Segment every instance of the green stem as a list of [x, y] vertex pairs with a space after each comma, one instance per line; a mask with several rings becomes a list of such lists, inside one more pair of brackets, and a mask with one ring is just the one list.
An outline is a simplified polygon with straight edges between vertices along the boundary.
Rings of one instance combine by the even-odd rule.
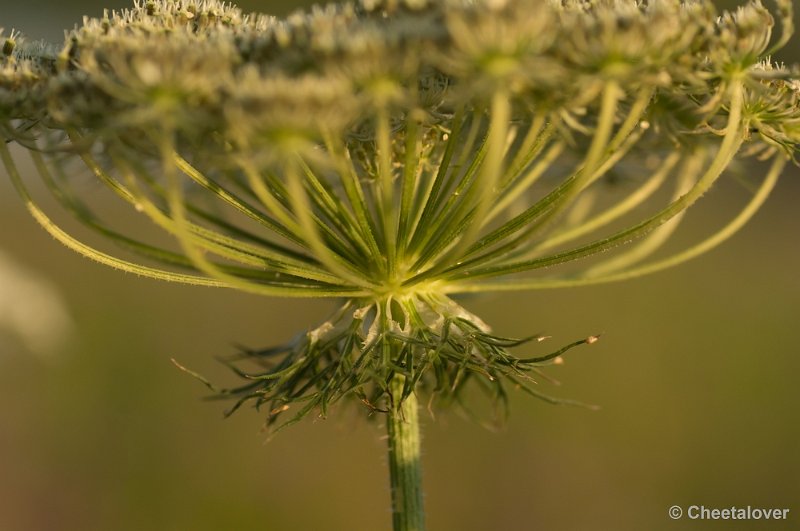
[[390, 384], [392, 402], [387, 420], [389, 460], [392, 502], [393, 524], [394, 531], [425, 531], [421, 481], [420, 438], [417, 398], [413, 392], [400, 402], [403, 395], [405, 377], [397, 375]]

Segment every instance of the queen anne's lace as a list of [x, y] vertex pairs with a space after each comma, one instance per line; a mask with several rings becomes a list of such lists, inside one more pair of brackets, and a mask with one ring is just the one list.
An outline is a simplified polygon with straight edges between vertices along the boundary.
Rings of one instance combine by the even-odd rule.
[[[18, 190], [39, 222], [60, 241], [89, 257], [120, 269], [164, 280], [230, 287], [267, 295], [345, 297], [351, 300], [333, 320], [280, 351], [289, 355], [233, 394], [284, 411], [283, 403], [307, 399], [305, 412], [352, 393], [377, 408], [394, 373], [405, 374], [408, 394], [419, 384], [451, 397], [470, 377], [502, 400], [504, 379], [521, 384], [533, 368], [556, 357], [514, 358], [505, 349], [516, 342], [492, 336], [481, 321], [446, 298], [449, 293], [574, 285], [629, 278], [683, 261], [719, 243], [743, 224], [765, 197], [786, 159], [795, 157], [800, 141], [800, 91], [796, 72], [769, 58], [792, 34], [791, 0], [778, 0], [777, 20], [758, 0], [720, 14], [709, 0], [365, 0], [357, 4], [328, 5], [282, 18], [250, 14], [216, 0], [136, 0], [134, 8], [83, 20], [60, 49], [0, 33], [0, 136], [29, 148], [45, 183], [60, 203], [89, 227], [159, 267], [131, 261], [91, 248], [57, 227], [33, 201], [5, 146], [2, 155]], [[710, 188], [739, 152], [774, 161], [754, 200], [715, 236], [670, 257], [643, 263], [670, 235], [684, 211]], [[118, 232], [71, 191], [68, 169], [76, 158], [130, 206], [176, 238], [176, 248], [163, 248]], [[614, 249], [634, 240], [641, 242], [590, 268], [544, 277], [529, 273]], [[628, 183], [612, 201], [602, 186], [621, 180]]]

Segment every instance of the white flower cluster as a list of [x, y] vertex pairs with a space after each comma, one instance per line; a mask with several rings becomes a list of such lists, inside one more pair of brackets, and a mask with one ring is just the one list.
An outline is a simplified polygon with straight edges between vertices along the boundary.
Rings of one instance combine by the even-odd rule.
[[[795, 156], [800, 144], [800, 95], [797, 72], [769, 59], [793, 34], [791, 0], [778, 0], [777, 19], [757, 0], [731, 12], [718, 12], [710, 0], [373, 0], [315, 8], [283, 18], [248, 14], [217, 0], [146, 0], [127, 10], [84, 20], [59, 49], [24, 42], [16, 32], [0, 38], [0, 157], [32, 215], [60, 242], [100, 263], [153, 278], [281, 296], [344, 297], [349, 300], [329, 327], [257, 358], [285, 352], [285, 358], [228, 395], [283, 411], [287, 402], [305, 402], [298, 416], [352, 393], [374, 407], [389, 394], [385, 384], [401, 373], [405, 378], [404, 398], [421, 384], [452, 398], [471, 377], [502, 403], [504, 380], [523, 387], [529, 372], [589, 338], [545, 356], [519, 360], [506, 351], [520, 342], [490, 335], [482, 322], [446, 298], [450, 293], [554, 287], [626, 279], [675, 265], [712, 248], [736, 232], [763, 203], [787, 160]], [[685, 211], [710, 189], [738, 154], [754, 154], [772, 164], [750, 202], [722, 228], [702, 242], [653, 261], [652, 256], [672, 234]], [[173, 248], [142, 241], [116, 230], [114, 220], [102, 220], [72, 188], [73, 161], [79, 161], [118, 198], [175, 239]], [[13, 140], [28, 148], [38, 173], [56, 201], [88, 227], [142, 259], [136, 263], [89, 246], [56, 225], [33, 199], [5, 144]], [[543, 277], [533, 273], [615, 249], [590, 268]], [[612, 174], [629, 182], [612, 201], [602, 187]]]
[[[709, 0], [597, 1], [559, 1], [519, 0], [498, 2], [432, 1], [376, 1], [320, 7], [282, 19], [263, 15], [250, 15], [217, 0], [136, 0], [134, 8], [85, 19], [82, 26], [69, 33], [59, 54], [48, 47], [15, 45], [19, 35], [6, 36], [0, 68], [0, 120], [33, 119], [56, 128], [93, 128], [124, 135], [140, 129], [171, 127], [191, 143], [207, 144], [210, 131], [223, 135], [216, 149], [225, 149], [232, 139], [239, 149], [281, 150], [277, 139], [296, 134], [316, 141], [325, 133], [363, 137], [364, 126], [379, 109], [387, 109], [397, 122], [412, 115], [428, 127], [451, 116], [457, 108], [482, 106], [499, 90], [513, 102], [514, 119], [526, 119], [534, 112], [564, 113], [581, 118], [573, 125], [591, 129], [599, 95], [606, 83], [614, 80], [626, 96], [647, 87], [657, 91], [654, 100], [668, 100], [675, 106], [702, 109], [687, 126], [712, 122], [728, 103], [724, 88], [734, 78], [749, 79], [771, 49], [774, 18], [759, 2], [752, 2], [732, 13], [718, 14]], [[751, 97], [774, 99], [781, 86], [750, 83]], [[788, 30], [791, 18], [784, 16], [781, 23]], [[785, 112], [798, 111], [787, 103]]]
[[[732, 12], [717, 12], [710, 0], [502, 0], [373, 0], [314, 8], [282, 19], [244, 12], [217, 0], [136, 0], [133, 8], [88, 19], [68, 34], [62, 49], [23, 41], [16, 31], [0, 39], [0, 135], [53, 155], [38, 166], [60, 171], [66, 153], [74, 153], [114, 192], [180, 241], [181, 253], [160, 252], [145, 244], [133, 246], [150, 258], [203, 273], [224, 284], [282, 294], [403, 293], [438, 283], [440, 291], [479, 290], [476, 282], [575, 260], [644, 236], [692, 205], [714, 182], [738, 153], [794, 157], [800, 140], [800, 111], [795, 73], [768, 58], [792, 36], [791, 1], [778, 1], [779, 35], [773, 15], [756, 0]], [[624, 167], [647, 168], [646, 191], [672, 174], [691, 176], [677, 188], [691, 190], [622, 232], [582, 245], [564, 246], [633, 211], [652, 194], [642, 192], [566, 231], [554, 223], [605, 176]], [[259, 224], [266, 234], [254, 234], [184, 195], [186, 179]], [[101, 226], [80, 204], [66, 205], [90, 225]], [[211, 263], [206, 252], [237, 263], [236, 267]], [[543, 250], [558, 247], [565, 252], [547, 255]]]

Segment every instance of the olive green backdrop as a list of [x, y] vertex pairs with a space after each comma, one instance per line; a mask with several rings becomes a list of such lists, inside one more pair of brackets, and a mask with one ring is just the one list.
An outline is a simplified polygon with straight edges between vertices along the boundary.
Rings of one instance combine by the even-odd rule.
[[[505, 335], [550, 334], [554, 346], [597, 332], [604, 335], [598, 344], [571, 352], [565, 365], [548, 371], [563, 385], [542, 384], [545, 391], [602, 405], [599, 411], [551, 406], [513, 393], [512, 416], [506, 427], [495, 433], [450, 413], [424, 420], [425, 498], [431, 531], [521, 531], [737, 529], [768, 530], [800, 529], [800, 428], [799, 417], [800, 333], [800, 175], [793, 167], [755, 220], [725, 246], [679, 268], [629, 283], [567, 290], [496, 295], [466, 299], [463, 303]], [[4, 176], [0, 174], [0, 255], [61, 300], [69, 314], [72, 331], [53, 344], [25, 342], [7, 330], [0, 335], [0, 531], [382, 531], [390, 528], [389, 493], [380, 419], [367, 424], [358, 408], [336, 409], [329, 419], [302, 423], [266, 444], [259, 430], [264, 415], [247, 409], [223, 421], [223, 403], [201, 401], [205, 388], [172, 367], [171, 356], [220, 382], [233, 382], [212, 357], [233, 352], [235, 343], [258, 347], [280, 342], [324, 319], [333, 303], [267, 299], [220, 290], [172, 286], [108, 270], [61, 248], [28, 217]], [[24, 28], [29, 35], [56, 40], [85, 13], [100, 14], [100, 7], [126, 7], [124, 0], [65, 3], [54, 0], [27, 0], [0, 9], [0, 26]], [[787, 523], [671, 521], [666, 510], [674, 504], [719, 507], [755, 505], [791, 509]], [[687, 225], [701, 227], [720, 222], [747, 198], [744, 189], [730, 178], [688, 213]], [[281, 13], [287, 6], [248, 0], [242, 7]], [[31, 319], [46, 318], [34, 308]]]

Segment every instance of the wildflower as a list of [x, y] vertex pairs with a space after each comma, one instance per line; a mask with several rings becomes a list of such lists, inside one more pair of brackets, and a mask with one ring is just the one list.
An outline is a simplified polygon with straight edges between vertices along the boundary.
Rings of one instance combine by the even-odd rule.
[[[319, 7], [282, 18], [247, 14], [218, 0], [150, 0], [85, 22], [69, 34], [60, 53], [21, 44], [17, 33], [6, 39], [0, 62], [0, 135], [27, 146], [42, 178], [61, 205], [88, 226], [146, 261], [132, 262], [86, 245], [54, 224], [31, 198], [5, 146], [0, 153], [22, 198], [42, 226], [68, 247], [112, 267], [163, 280], [232, 288], [265, 295], [345, 298], [329, 322], [280, 348], [243, 353], [264, 367], [260, 373], [238, 372], [248, 383], [222, 394], [269, 409], [268, 425], [294, 410], [290, 423], [313, 411], [324, 415], [340, 398], [355, 396], [372, 411], [388, 411], [392, 430], [404, 430], [395, 420], [415, 414], [416, 395], [427, 393], [435, 403], [456, 403], [468, 384], [486, 392], [503, 411], [508, 383], [553, 402], [529, 385], [541, 365], [551, 363], [572, 347], [597, 341], [595, 335], [547, 354], [519, 359], [508, 351], [523, 342], [493, 335], [486, 324], [449, 298], [458, 293], [581, 285], [634, 277], [680, 263], [720, 243], [742, 226], [765, 198], [787, 160], [795, 156], [800, 142], [797, 73], [767, 57], [787, 42], [793, 31], [791, 1], [778, 1], [778, 20], [757, 0], [731, 12], [718, 12], [710, 1], [364, 0], [360, 3]], [[681, 222], [683, 213], [710, 189], [736, 157], [750, 154], [773, 162], [754, 199], [714, 236], [669, 257], [647, 261]], [[123, 202], [175, 238], [175, 247], [166, 248], [121, 234], [72, 193], [64, 163], [78, 159]], [[631, 175], [638, 187], [613, 201], [586, 208], [613, 172]], [[557, 267], [614, 250], [600, 261], [578, 270]]]
[[[596, 282], [640, 274], [635, 264], [667, 239], [662, 226], [697, 201], [741, 149], [775, 160], [774, 175], [800, 141], [796, 84], [789, 70], [764, 58], [773, 40], [774, 18], [758, 1], [719, 15], [709, 2], [665, 0], [647, 2], [372, 2], [321, 7], [283, 19], [246, 13], [214, 0], [150, 1], [92, 18], [68, 34], [62, 51], [25, 43], [16, 31], [4, 39], [0, 87], [3, 136], [29, 145], [40, 173], [65, 208], [118, 244], [171, 268], [131, 263], [87, 247], [49, 222], [18, 179], [16, 185], [42, 224], [68, 246], [114, 267], [168, 280], [229, 287], [276, 296], [348, 297], [327, 331], [296, 341], [274, 377], [229, 393], [276, 406], [302, 398], [308, 412], [354, 393], [373, 406], [391, 395], [385, 384], [397, 373], [407, 377], [403, 398], [428, 386], [444, 399], [459, 390], [466, 375], [488, 381], [499, 398], [504, 380], [520, 383], [534, 364], [505, 357], [508, 341], [490, 336], [487, 326], [446, 297], [453, 293]], [[177, 239], [176, 249], [160, 248], [115, 232], [72, 193], [61, 168], [76, 156], [120, 198]], [[643, 172], [640, 191], [582, 219], [567, 214], [582, 197], [593, 195], [611, 169]], [[571, 262], [643, 237], [648, 253], [623, 254], [573, 277], [531, 277], [520, 274]], [[676, 192], [666, 205], [653, 205], [653, 190], [677, 179]], [[783, 31], [790, 31], [790, 6], [783, 2], [779, 10]], [[604, 233], [605, 226], [627, 219], [630, 228]], [[207, 205], [221, 199], [228, 213]]]

